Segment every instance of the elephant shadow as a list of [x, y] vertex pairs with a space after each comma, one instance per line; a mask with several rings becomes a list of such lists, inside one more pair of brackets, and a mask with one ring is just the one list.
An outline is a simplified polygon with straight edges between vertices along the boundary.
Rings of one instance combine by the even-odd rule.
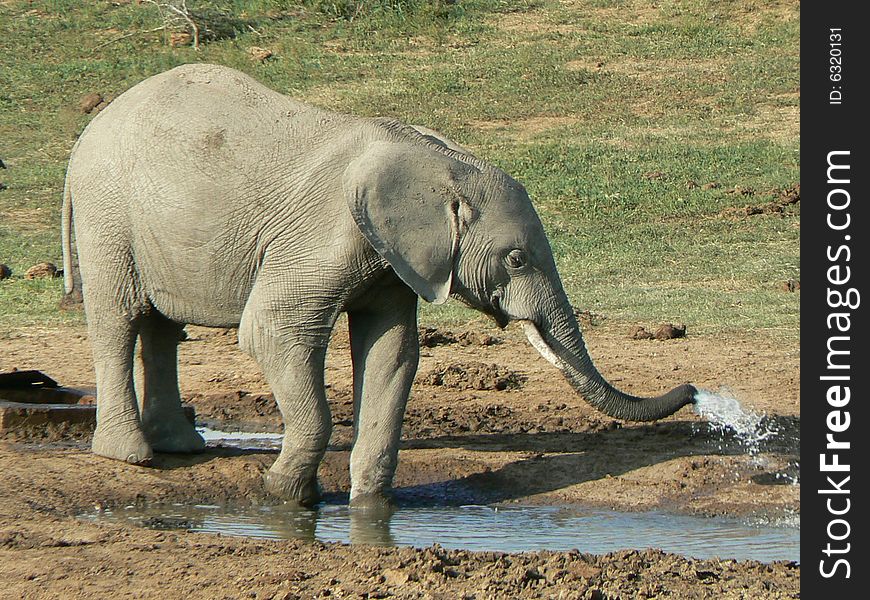
[[[710, 430], [703, 422], [685, 421], [670, 421], [589, 432], [494, 433], [490, 434], [450, 435], [428, 438], [403, 439], [401, 450], [421, 450], [456, 449], [480, 452], [523, 454], [522, 459], [510, 461], [495, 469], [487, 469], [449, 479], [438, 478], [445, 471], [441, 465], [430, 482], [395, 486], [393, 494], [400, 506], [457, 506], [467, 504], [490, 504], [527, 498], [539, 494], [553, 492], [590, 481], [617, 476], [682, 457], [736, 456], [754, 453], [772, 453], [780, 455], [789, 464], [781, 471], [764, 469], [750, 476], [753, 482], [762, 485], [779, 485], [799, 480], [800, 416], [777, 416], [767, 418], [769, 430], [777, 432], [749, 448], [737, 435]], [[215, 459], [256, 455], [266, 465], [277, 449], [224, 447], [216, 446], [196, 455], [158, 454], [155, 466], [161, 469], [172, 470], [206, 463]], [[347, 502], [347, 492], [330, 491], [324, 497], [328, 504]], [[330, 451], [345, 454], [350, 448], [348, 444], [338, 443], [330, 446]], [[425, 474], [416, 473], [414, 479], [426, 479]]]
[[799, 479], [799, 445], [800, 416], [768, 417], [769, 427], [775, 434], [750, 446], [733, 434], [712, 431], [702, 422], [674, 421], [595, 432], [569, 432], [449, 436], [427, 439], [405, 440], [403, 449], [425, 449], [456, 448], [477, 451], [529, 453], [521, 459], [508, 462], [499, 468], [470, 474], [453, 479], [399, 487], [394, 490], [396, 500], [403, 505], [438, 505], [489, 504], [521, 499], [544, 493], [553, 492], [590, 481], [617, 476], [682, 457], [729, 456], [768, 453], [780, 454], [789, 464], [782, 474], [768, 470], [750, 476], [754, 482], [763, 485], [777, 485]]
[[279, 451], [275, 449], [265, 448], [250, 448], [227, 446], [208, 446], [203, 452], [191, 454], [156, 453], [151, 466], [160, 470], [168, 471], [201, 465], [218, 459], [248, 456], [260, 456], [264, 458], [277, 455]]

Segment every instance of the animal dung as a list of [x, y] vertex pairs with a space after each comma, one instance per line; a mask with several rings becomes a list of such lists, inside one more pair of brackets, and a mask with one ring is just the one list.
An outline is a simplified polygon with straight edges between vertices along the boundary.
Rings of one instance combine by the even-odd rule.
[[680, 324], [664, 323], [653, 333], [645, 329], [645, 327], [638, 325], [632, 326], [629, 331], [629, 338], [636, 340], [648, 340], [652, 339], [663, 340], [673, 339], [685, 337], [687, 328], [685, 324]]
[[448, 364], [438, 363], [427, 373], [418, 377], [418, 382], [429, 385], [458, 389], [489, 390], [519, 389], [525, 381], [524, 376], [502, 366], [477, 362], [465, 364], [455, 363]]
[[665, 340], [685, 337], [686, 333], [686, 324], [681, 324], [675, 325], [670, 323], [666, 323], [661, 325], [655, 333], [654, 337], [659, 340]]
[[630, 328], [629, 333], [629, 339], [640, 340], [653, 339], [654, 335], [645, 329], [643, 326], [635, 325]]
[[25, 273], [25, 279], [30, 280], [40, 278], [51, 278], [58, 277], [60, 273], [56, 266], [49, 262], [42, 262], [44, 263], [39, 263], [29, 268]]
[[169, 43], [171, 47], [188, 46], [193, 40], [193, 35], [188, 32], [171, 32], [169, 38]]
[[789, 279], [781, 282], [780, 287], [781, 290], [787, 292], [794, 292], [799, 291], [801, 287], [800, 280], [793, 279]]
[[89, 114], [95, 110], [103, 101], [103, 98], [101, 94], [96, 92], [91, 92], [82, 97], [79, 103], [80, 111], [84, 114]]
[[271, 50], [259, 47], [253, 46], [248, 48], [248, 52], [252, 59], [260, 62], [264, 62], [273, 56], [273, 52]]

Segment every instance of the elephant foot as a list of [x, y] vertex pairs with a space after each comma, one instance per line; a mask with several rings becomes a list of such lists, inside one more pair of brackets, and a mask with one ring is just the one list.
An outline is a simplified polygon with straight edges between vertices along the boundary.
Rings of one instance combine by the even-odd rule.
[[97, 455], [137, 465], [149, 466], [153, 458], [153, 452], [152, 448], [141, 431], [137, 430], [122, 434], [103, 430], [98, 426], [93, 436], [92, 443], [92, 452]]
[[183, 414], [177, 418], [149, 423], [142, 425], [146, 436], [154, 451], [168, 453], [195, 453], [202, 452], [206, 445], [205, 441]]
[[379, 491], [377, 492], [371, 492], [352, 495], [349, 505], [351, 509], [356, 510], [364, 511], [368, 513], [390, 515], [395, 511], [395, 503], [391, 493], [384, 491]]
[[263, 474], [264, 485], [267, 492], [283, 499], [289, 504], [294, 504], [301, 507], [310, 508], [317, 504], [321, 498], [320, 489], [315, 476], [303, 478], [298, 476], [289, 475], [270, 469]]

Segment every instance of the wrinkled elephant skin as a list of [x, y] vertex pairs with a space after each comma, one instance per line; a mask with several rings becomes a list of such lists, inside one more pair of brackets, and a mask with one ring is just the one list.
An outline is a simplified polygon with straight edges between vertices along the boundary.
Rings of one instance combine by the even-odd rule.
[[[239, 345], [259, 362], [281, 409], [285, 425], [282, 451], [264, 479], [268, 490], [305, 506], [319, 499], [316, 473], [332, 431], [324, 384], [324, 362], [329, 334], [342, 311], [348, 315], [354, 373], [355, 440], [351, 458], [352, 504], [385, 507], [397, 460], [401, 422], [418, 360], [417, 297], [440, 304], [453, 295], [503, 324], [522, 320], [532, 342], [590, 402], [613, 416], [644, 421], [665, 417], [693, 399], [694, 389], [686, 385], [657, 399], [636, 399], [613, 388], [593, 367], [560, 280], [544, 230], [524, 188], [512, 178], [425, 127], [409, 127], [393, 120], [361, 118], [332, 113], [292, 100], [230, 68], [191, 63], [150, 78], [124, 93], [93, 119], [72, 151], [64, 194], [63, 231], [67, 293], [83, 295], [96, 372], [98, 407], [92, 450], [101, 456], [146, 465], [155, 452], [196, 452], [205, 444], [183, 415], [178, 387], [177, 346], [183, 324], [239, 328]], [[138, 339], [144, 384], [135, 390], [133, 373], [134, 347]], [[73, 279], [71, 238], [74, 228], [80, 264], [81, 291]]]

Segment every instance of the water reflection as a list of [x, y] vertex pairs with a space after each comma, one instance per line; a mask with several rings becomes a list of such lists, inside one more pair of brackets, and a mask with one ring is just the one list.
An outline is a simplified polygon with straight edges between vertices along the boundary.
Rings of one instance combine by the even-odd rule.
[[448, 548], [515, 552], [541, 550], [567, 550], [575, 548], [585, 552], [603, 553], [624, 549], [660, 548], [666, 551], [699, 558], [713, 557], [761, 560], [799, 560], [799, 515], [777, 520], [748, 522], [724, 518], [706, 518], [655, 513], [625, 513], [569, 507], [503, 507], [474, 505], [457, 507], [403, 507], [390, 514], [350, 509], [345, 505], [322, 505], [316, 511], [287, 506], [232, 508], [209, 505], [167, 505], [148, 507], [132, 506], [88, 513], [80, 517], [86, 520], [123, 522], [156, 529], [173, 529], [261, 538], [313, 540], [384, 546], [429, 546], [436, 543]]
[[[323, 506], [316, 510], [312, 510], [290, 505], [284, 505], [260, 509], [256, 526], [267, 537], [286, 539], [293, 539], [331, 541], [348, 541], [353, 544], [385, 546], [398, 546], [391, 532], [391, 519], [394, 511], [381, 511], [375, 512], [351, 509], [337, 506]], [[201, 531], [209, 531], [221, 526], [227, 514], [222, 514], [220, 520], [216, 519], [200, 525], [196, 530]]]
[[362, 544], [384, 546], [394, 546], [398, 545], [391, 531], [392, 513], [379, 512], [379, 514], [372, 514], [366, 511], [350, 509], [349, 539], [351, 544]]

